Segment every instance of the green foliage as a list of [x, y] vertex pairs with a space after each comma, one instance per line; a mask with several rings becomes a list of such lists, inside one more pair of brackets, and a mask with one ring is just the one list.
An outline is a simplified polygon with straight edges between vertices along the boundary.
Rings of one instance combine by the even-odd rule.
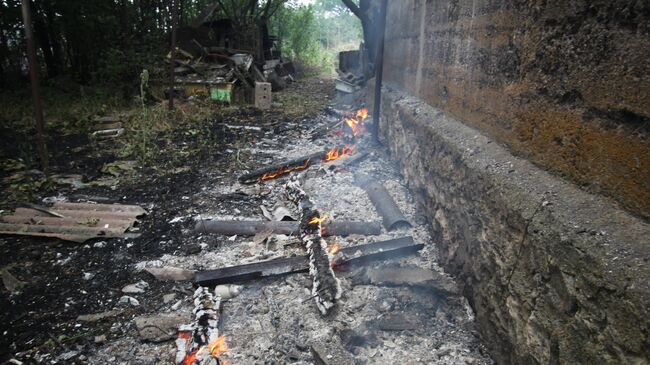
[[347, 49], [356, 49], [361, 39], [361, 27], [357, 18], [338, 0], [318, 0], [312, 5], [302, 5], [290, 3], [280, 8], [271, 19], [270, 28], [272, 33], [279, 37], [281, 44], [281, 49], [284, 56], [309, 66], [318, 68], [322, 73], [333, 73], [338, 52]]
[[157, 146], [153, 141], [155, 134], [154, 129], [158, 121], [165, 120], [167, 116], [163, 106], [160, 104], [153, 108], [150, 108], [145, 104], [146, 96], [148, 90], [149, 74], [148, 70], [144, 69], [140, 75], [140, 93], [139, 98], [141, 105], [142, 111], [131, 120], [131, 127], [127, 136], [127, 141], [122, 152], [123, 156], [135, 157], [142, 166], [147, 166], [151, 164], [157, 151]]

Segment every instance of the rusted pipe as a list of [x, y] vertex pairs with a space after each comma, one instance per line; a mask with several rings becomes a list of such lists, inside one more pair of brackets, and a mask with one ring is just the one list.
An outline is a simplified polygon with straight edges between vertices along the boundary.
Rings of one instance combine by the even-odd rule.
[[407, 220], [395, 202], [390, 194], [382, 184], [364, 175], [358, 174], [355, 178], [357, 184], [365, 190], [373, 205], [382, 219], [384, 227], [389, 231], [401, 228], [410, 228], [411, 224]]
[[[228, 235], [233, 235], [252, 236], [266, 230], [273, 230], [273, 233], [278, 234], [292, 235], [298, 233], [299, 226], [299, 222], [295, 221], [224, 221], [202, 220], [197, 222], [194, 231], [196, 233], [210, 233]], [[366, 235], [379, 235], [381, 232], [381, 225], [377, 222], [354, 222], [342, 221], [338, 222], [325, 222], [323, 235], [328, 236], [345, 236], [353, 234]]]

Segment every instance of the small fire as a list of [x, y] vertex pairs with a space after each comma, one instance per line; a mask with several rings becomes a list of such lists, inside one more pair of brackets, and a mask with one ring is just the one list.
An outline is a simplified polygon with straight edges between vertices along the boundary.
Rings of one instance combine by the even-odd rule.
[[311, 218], [308, 222], [308, 224], [317, 224], [321, 223], [327, 219], [327, 216], [323, 216], [321, 217], [315, 217]]
[[333, 255], [339, 252], [340, 248], [340, 245], [337, 243], [331, 244], [333, 245], [328, 246], [326, 250], [328, 254]]
[[310, 164], [311, 159], [307, 159], [304, 163], [303, 165], [297, 166], [292, 168], [282, 167], [275, 171], [266, 173], [260, 178], [260, 181], [264, 181], [274, 179], [285, 174], [295, 171], [306, 169]]
[[[209, 354], [214, 357], [217, 357], [228, 350], [225, 340], [225, 336], [222, 335], [213, 342], [207, 345], [205, 345], [194, 351], [191, 354], [187, 355], [181, 365], [194, 365], [196, 361], [198, 356], [205, 355]], [[220, 359], [219, 362], [222, 365], [228, 365], [228, 361]]]
[[362, 123], [367, 118], [368, 114], [368, 109], [366, 108], [360, 108], [356, 113], [356, 115], [357, 119], [361, 119]]
[[325, 161], [332, 161], [347, 155], [352, 155], [354, 152], [354, 145], [350, 145], [352, 146], [346, 146], [340, 149], [336, 148], [335, 148], [331, 150], [326, 153]]
[[353, 116], [345, 117], [344, 116], [343, 121], [350, 129], [355, 139], [359, 136], [359, 134], [365, 131], [365, 120], [368, 115], [368, 110], [365, 108], [360, 108]]

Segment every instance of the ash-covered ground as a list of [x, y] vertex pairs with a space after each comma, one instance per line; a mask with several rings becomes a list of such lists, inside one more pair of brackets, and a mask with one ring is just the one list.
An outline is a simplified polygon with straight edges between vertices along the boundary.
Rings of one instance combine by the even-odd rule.
[[[254, 185], [240, 185], [236, 176], [248, 170], [341, 145], [340, 137], [330, 132], [338, 117], [321, 112], [302, 118], [282, 118], [275, 114], [219, 121], [218, 127], [232, 135], [229, 142], [213, 145], [215, 157], [193, 162], [190, 169], [148, 182], [154, 191], [137, 196], [138, 182], [105, 193], [123, 197], [121, 203], [140, 204], [152, 211], [141, 226], [142, 236], [136, 239], [115, 239], [73, 247], [50, 242], [42, 252], [28, 238], [2, 238], [0, 245], [10, 256], [17, 245], [28, 242], [30, 258], [12, 267], [17, 276], [27, 282], [27, 273], [45, 276], [50, 265], [53, 285], [66, 294], [56, 295], [42, 278], [36, 281], [44, 294], [39, 299], [37, 287], [3, 298], [3, 305], [16, 311], [6, 315], [5, 336], [25, 319], [40, 326], [41, 330], [16, 338], [9, 345], [13, 357], [25, 363], [130, 364], [173, 364], [175, 355], [174, 327], [191, 322], [193, 284], [188, 281], [159, 281], [145, 269], [171, 267], [199, 271], [306, 253], [296, 237], [277, 235], [266, 237], [224, 236], [192, 233], [198, 219], [243, 220], [268, 220], [264, 212], [285, 206], [298, 218], [298, 213], [285, 196], [286, 177]], [[312, 282], [308, 273], [240, 282], [236, 295], [223, 302], [220, 330], [229, 345], [225, 358], [232, 364], [313, 364], [312, 345], [340, 346], [352, 354], [358, 364], [392, 363], [405, 364], [489, 364], [493, 363], [480, 343], [471, 311], [464, 298], [439, 285], [448, 279], [437, 264], [436, 246], [430, 237], [427, 218], [421, 213], [386, 151], [363, 141], [358, 143], [357, 153], [368, 152], [368, 157], [348, 166], [318, 165], [302, 172], [304, 190], [313, 198], [319, 210], [331, 220], [381, 221], [365, 192], [354, 184], [355, 173], [363, 173], [383, 183], [414, 228], [383, 232], [378, 236], [326, 237], [327, 242], [346, 247], [410, 235], [425, 247], [416, 255], [381, 261], [337, 272], [344, 292], [334, 311], [325, 317], [320, 314], [311, 295]], [[399, 268], [432, 270], [440, 281], [406, 280], [402, 285], [368, 284], [367, 273]], [[329, 84], [321, 82], [303, 90], [303, 97], [330, 100]], [[37, 269], [26, 271], [23, 264], [46, 257], [45, 263], [32, 263]], [[124, 286], [137, 283], [135, 292], [123, 293]], [[47, 305], [49, 297], [57, 308], [49, 311], [40, 308]]]

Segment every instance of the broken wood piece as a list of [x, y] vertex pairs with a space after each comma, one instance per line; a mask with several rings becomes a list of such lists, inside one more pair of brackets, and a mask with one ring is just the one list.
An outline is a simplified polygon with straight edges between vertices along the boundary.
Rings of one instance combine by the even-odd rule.
[[243, 184], [251, 184], [277, 178], [285, 175], [291, 172], [303, 170], [315, 164], [332, 161], [343, 156], [352, 154], [354, 150], [353, 147], [349, 147], [343, 146], [308, 155], [278, 163], [249, 172], [239, 177], [239, 182]]
[[350, 166], [359, 162], [368, 156], [368, 152], [360, 152], [353, 155], [349, 155], [343, 158], [338, 159], [332, 162], [328, 168], [332, 170]]
[[[224, 221], [202, 220], [196, 223], [194, 230], [195, 233], [210, 233], [228, 235], [254, 236], [259, 233], [270, 230], [275, 234], [293, 235], [298, 233], [299, 226], [299, 222], [295, 221]], [[323, 225], [323, 236], [345, 236], [354, 234], [365, 235], [379, 235], [381, 232], [381, 225], [377, 222], [354, 222], [343, 221], [339, 222], [328, 222]]]
[[146, 315], [135, 318], [135, 324], [141, 340], [153, 342], [163, 342], [174, 338], [178, 330], [178, 326], [184, 323], [186, 317], [176, 314], [160, 314], [158, 315]]
[[324, 341], [319, 341], [311, 344], [311, 350], [314, 362], [314, 364], [321, 365], [355, 365], [356, 363], [353, 355], [346, 350], [338, 341], [332, 341], [328, 342]]
[[[219, 323], [221, 308], [221, 297], [212, 293], [207, 287], [198, 287], [194, 293], [194, 307], [193, 311], [194, 317], [194, 321], [189, 325], [183, 325], [179, 327], [178, 336], [175, 342], [177, 348], [175, 362], [177, 364], [189, 365], [202, 364], [221, 363], [218, 359], [219, 355], [227, 350], [224, 336], [219, 336]], [[217, 360], [214, 362], [210, 361], [213, 359]]]
[[[207, 271], [197, 272], [194, 276], [194, 281], [199, 285], [215, 285], [236, 283], [255, 279], [278, 276], [309, 271], [308, 256], [296, 256], [228, 267]], [[335, 255], [334, 270], [344, 270], [357, 264], [362, 264], [376, 260], [387, 259], [396, 259], [416, 252], [423, 248], [423, 244], [416, 244], [411, 236], [396, 239], [343, 248]]]
[[157, 279], [163, 281], [184, 281], [191, 280], [195, 273], [194, 271], [185, 269], [168, 266], [163, 267], [153, 267], [143, 269], [153, 275]]
[[376, 210], [382, 218], [385, 228], [389, 231], [396, 229], [412, 227], [403, 214], [384, 185], [374, 180], [367, 176], [358, 174], [354, 177], [357, 182], [366, 192]]

